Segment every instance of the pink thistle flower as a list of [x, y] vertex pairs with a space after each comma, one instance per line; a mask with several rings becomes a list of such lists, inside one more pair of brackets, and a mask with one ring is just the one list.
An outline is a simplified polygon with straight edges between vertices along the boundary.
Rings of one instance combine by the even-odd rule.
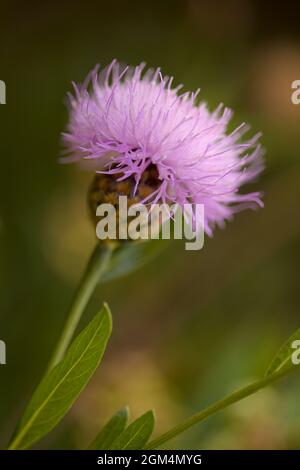
[[135, 192], [144, 173], [150, 165], [155, 166], [158, 174], [159, 184], [143, 202], [152, 203], [159, 202], [176, 203], [182, 206], [188, 203], [203, 203], [205, 210], [205, 232], [211, 236], [215, 225], [224, 226], [225, 221], [232, 218], [234, 213], [248, 207], [262, 206], [261, 195], [258, 191], [240, 195], [239, 189], [243, 184], [253, 181], [261, 172], [263, 168], [261, 147], [258, 143], [260, 133], [245, 142], [240, 139], [249, 128], [244, 123], [230, 133], [226, 132], [233, 113], [221, 104], [213, 112], [209, 111], [205, 102], [196, 103], [199, 91], [179, 94], [180, 86], [172, 88], [173, 77], [163, 77], [159, 69], [144, 71], [144, 64], [134, 67], [124, 67], [114, 61], [99, 74], [98, 67], [90, 73], [82, 85], [74, 85], [75, 93], [69, 95], [69, 108], [70, 116], [67, 132], [62, 135], [69, 156], [63, 160], [93, 159], [97, 172], [115, 175], [118, 181], [135, 178]]

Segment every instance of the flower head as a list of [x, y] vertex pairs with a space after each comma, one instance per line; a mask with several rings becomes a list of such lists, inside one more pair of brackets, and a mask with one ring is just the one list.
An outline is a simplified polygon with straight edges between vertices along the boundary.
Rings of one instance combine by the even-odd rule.
[[153, 190], [145, 196], [143, 202], [152, 203], [161, 202], [183, 204], [200, 203], [205, 205], [205, 230], [210, 236], [216, 224], [223, 227], [225, 220], [232, 218], [235, 212], [246, 207], [262, 206], [260, 193], [239, 194], [239, 187], [253, 180], [262, 170], [261, 146], [258, 144], [259, 134], [248, 140], [240, 141], [248, 128], [244, 123], [229, 134], [227, 128], [233, 114], [231, 110], [220, 104], [214, 112], [209, 111], [205, 102], [197, 103], [198, 92], [178, 93], [182, 86], [172, 87], [173, 77], [163, 77], [159, 69], [144, 71], [144, 64], [134, 67], [121, 66], [118, 62], [114, 61], [99, 74], [97, 68], [90, 73], [82, 85], [74, 85], [75, 95], [69, 95], [69, 105], [70, 117], [67, 132], [63, 134], [63, 139], [71, 160], [88, 159], [94, 160], [96, 171], [114, 176], [118, 181], [133, 181], [133, 197], [137, 191], [143, 179], [143, 174], [150, 168], [156, 167], [157, 181], [152, 186]]

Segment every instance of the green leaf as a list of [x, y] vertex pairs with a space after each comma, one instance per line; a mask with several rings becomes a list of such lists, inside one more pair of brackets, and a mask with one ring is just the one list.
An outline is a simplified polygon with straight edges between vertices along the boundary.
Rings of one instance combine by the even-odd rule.
[[106, 271], [102, 278], [103, 282], [112, 280], [113, 279], [121, 277], [139, 268], [156, 256], [165, 248], [168, 242], [164, 240], [146, 240], [144, 241], [123, 241], [118, 248], [114, 251]]
[[108, 450], [138, 450], [142, 448], [146, 444], [150, 437], [153, 431], [155, 420], [154, 415], [152, 411], [148, 411], [143, 415], [129, 425], [116, 439]]
[[88, 449], [93, 450], [108, 450], [117, 437], [123, 432], [126, 426], [128, 419], [129, 411], [127, 407], [125, 407], [117, 412], [104, 426], [91, 444]]
[[[267, 376], [282, 369], [286, 369], [294, 367], [297, 364], [293, 364], [292, 360], [292, 356], [296, 349], [293, 344], [296, 340], [300, 341], [300, 329], [297, 329], [281, 347], [271, 362], [265, 374]], [[299, 350], [300, 343], [298, 347]]]
[[27, 448], [51, 431], [63, 417], [72, 405], [93, 374], [99, 364], [105, 350], [107, 342], [110, 336], [112, 328], [112, 324], [111, 315], [108, 306], [104, 305], [100, 313], [98, 313], [88, 325], [78, 336], [71, 345], [62, 361], [45, 376], [37, 388], [21, 420], [9, 449], [23, 449]]

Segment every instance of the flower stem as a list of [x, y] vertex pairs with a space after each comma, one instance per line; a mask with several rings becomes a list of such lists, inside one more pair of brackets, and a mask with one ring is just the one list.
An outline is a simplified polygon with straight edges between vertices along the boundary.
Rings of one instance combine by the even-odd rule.
[[114, 244], [109, 244], [105, 245], [97, 244], [88, 263], [86, 270], [75, 293], [69, 312], [65, 325], [48, 365], [47, 372], [58, 364], [63, 357], [68, 347], [85, 308], [93, 292], [99, 281], [106, 270], [111, 256], [114, 249]]
[[188, 419], [183, 423], [177, 426], [153, 440], [144, 447], [144, 449], [155, 449], [202, 421], [231, 405], [253, 394], [259, 390], [276, 381], [297, 367], [291, 367], [281, 370], [281, 369], [277, 372], [238, 390], [211, 405]]

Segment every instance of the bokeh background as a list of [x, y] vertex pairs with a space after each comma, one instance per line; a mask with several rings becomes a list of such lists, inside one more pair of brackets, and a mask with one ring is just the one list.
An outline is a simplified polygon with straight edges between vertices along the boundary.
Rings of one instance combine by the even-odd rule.
[[[254, 132], [262, 131], [266, 157], [266, 171], [256, 187], [265, 191], [265, 209], [257, 212], [243, 212], [224, 230], [217, 230], [213, 239], [207, 239], [201, 252], [186, 252], [181, 242], [173, 242], [152, 263], [123, 279], [100, 286], [82, 322], [86, 323], [104, 299], [109, 302], [114, 316], [114, 332], [102, 365], [76, 405], [55, 431], [39, 444], [40, 448], [73, 448], [86, 446], [107, 418], [119, 408], [129, 404], [133, 418], [152, 407], [157, 413], [157, 433], [169, 428], [216, 399], [261, 375], [279, 346], [300, 323], [299, 265], [300, 261], [300, 138], [299, 134], [300, 106], [291, 104], [291, 82], [300, 78], [300, 54], [299, 5], [294, 1], [276, 2], [243, 0], [209, 1], [186, 0], [102, 1], [28, 1], [24, 2], [1, 2], [0, 58], [0, 78], [7, 84], [7, 104], [0, 106], [1, 187], [0, 242], [1, 257], [0, 336], [7, 343], [7, 365], [0, 367], [0, 446], [5, 446], [18, 417], [43, 371], [51, 350], [62, 326], [71, 297], [95, 241], [86, 206], [86, 194], [92, 175], [73, 166], [59, 166], [60, 134], [67, 120], [64, 98], [72, 80], [81, 81], [96, 63], [106, 64], [114, 58], [133, 65], [145, 60], [149, 66], [161, 66], [164, 73], [172, 75], [189, 90], [201, 87], [201, 94], [212, 110], [220, 101], [235, 109], [234, 125], [244, 121], [251, 123]], [[170, 444], [174, 448], [235, 449], [277, 449], [300, 448], [300, 376], [296, 375], [245, 400], [188, 432]]]

